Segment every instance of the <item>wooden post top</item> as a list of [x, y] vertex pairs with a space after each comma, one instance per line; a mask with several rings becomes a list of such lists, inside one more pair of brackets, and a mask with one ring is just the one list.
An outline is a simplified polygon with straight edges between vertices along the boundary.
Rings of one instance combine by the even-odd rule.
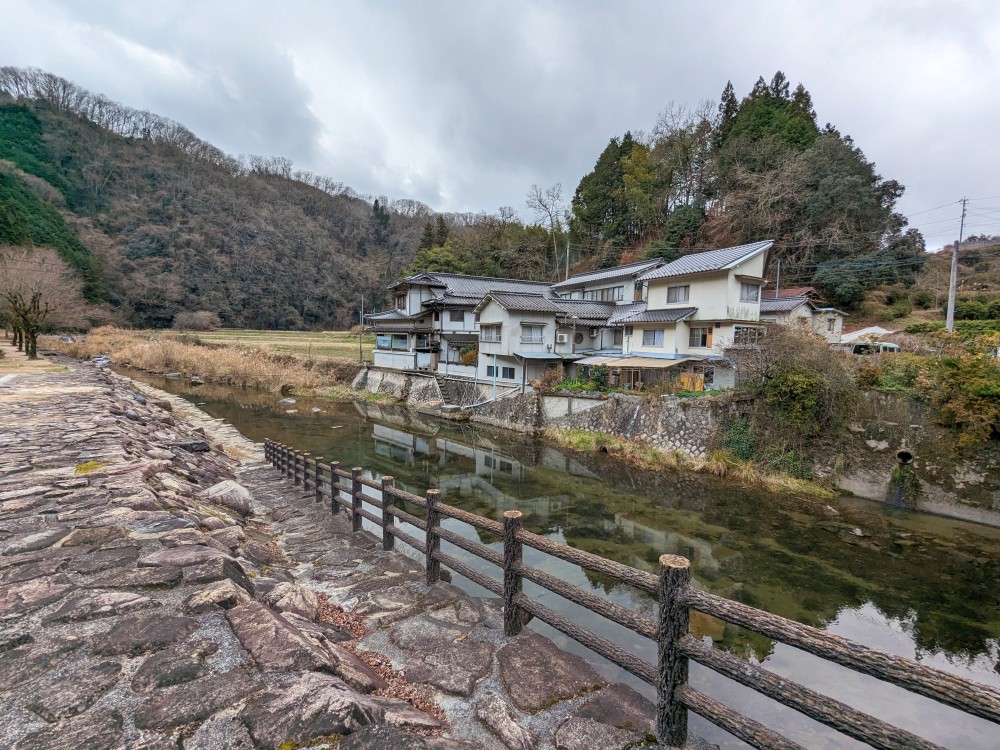
[[389, 475], [383, 475], [380, 479], [384, 482], [393, 482], [395, 481], [393, 476]]
[[665, 554], [660, 556], [659, 561], [661, 568], [665, 567], [672, 568], [690, 568], [690, 561], [686, 558], [682, 556], [670, 554]]
[[503, 513], [504, 518], [509, 519], [520, 519], [523, 515], [521, 511], [515, 510], [508, 510]]

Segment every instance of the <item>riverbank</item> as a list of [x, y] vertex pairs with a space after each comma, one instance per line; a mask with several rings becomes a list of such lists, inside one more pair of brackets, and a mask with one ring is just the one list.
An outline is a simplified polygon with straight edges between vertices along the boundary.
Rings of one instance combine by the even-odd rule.
[[[300, 395], [345, 402], [359, 397], [349, 386], [360, 368], [360, 364], [337, 358], [277, 352], [255, 343], [258, 339], [253, 337], [222, 339], [216, 336], [180, 333], [172, 331], [133, 331], [108, 326], [97, 329], [71, 340], [48, 336], [43, 339], [45, 346], [78, 360], [88, 360], [105, 355], [112, 363], [152, 373], [242, 388], [251, 388], [284, 395]], [[373, 395], [370, 400], [381, 400]]]
[[666, 452], [646, 444], [603, 433], [582, 430], [548, 427], [541, 431], [542, 437], [556, 445], [579, 452], [604, 453], [635, 466], [652, 471], [667, 470], [709, 474], [716, 477], [725, 478], [741, 485], [811, 496], [820, 499], [832, 499], [839, 494], [826, 486], [781, 474], [768, 473], [752, 462], [741, 461], [724, 449], [711, 450], [704, 459], [691, 457], [679, 451]]
[[[37, 748], [120, 747], [183, 748], [336, 746], [342, 750], [394, 747], [464, 750], [496, 746], [493, 735], [513, 737], [524, 747], [551, 747], [561, 731], [560, 747], [592, 748], [626, 710], [632, 722], [650, 718], [652, 706], [623, 686], [589, 692], [606, 684], [583, 660], [560, 651], [536, 632], [511, 640], [498, 639], [499, 612], [494, 600], [478, 600], [449, 585], [425, 586], [420, 565], [388, 552], [369, 533], [353, 534], [345, 516], [334, 516], [261, 462], [260, 446], [180, 399], [85, 364], [67, 363], [67, 372], [22, 374], [0, 385], [0, 405], [9, 421], [0, 439], [0, 701], [0, 747]], [[540, 679], [510, 672], [527, 651], [540, 663]], [[624, 741], [642, 740], [631, 730]], [[516, 696], [504, 686], [517, 682]]]

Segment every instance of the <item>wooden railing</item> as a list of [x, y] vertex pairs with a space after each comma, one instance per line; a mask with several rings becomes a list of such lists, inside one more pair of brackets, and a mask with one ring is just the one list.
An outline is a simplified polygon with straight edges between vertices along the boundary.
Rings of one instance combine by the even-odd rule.
[[[439, 490], [430, 489], [422, 496], [397, 488], [391, 475], [377, 481], [363, 477], [363, 468], [341, 469], [339, 464], [266, 440], [266, 459], [319, 501], [331, 500], [332, 513], [348, 508], [354, 531], [360, 531], [364, 518], [381, 528], [383, 549], [392, 550], [398, 538], [425, 556], [426, 583], [438, 583], [443, 565], [502, 598], [505, 636], [520, 634], [528, 612], [657, 689], [656, 739], [664, 747], [682, 747], [688, 739], [688, 711], [692, 711], [754, 747], [802, 750], [801, 746], [699, 691], [687, 682], [691, 660], [873, 747], [888, 750], [941, 750], [940, 746], [712, 646], [689, 633], [690, 610], [701, 612], [1000, 725], [1000, 690], [953, 675], [692, 587], [689, 561], [682, 556], [664, 555], [659, 558], [659, 575], [633, 568], [526, 531], [519, 510], [505, 511], [502, 523], [442, 503]], [[606, 600], [523, 562], [522, 550], [526, 546], [654, 595], [660, 604], [654, 619]], [[522, 581], [528, 580], [657, 644], [657, 663], [651, 664], [522, 593]], [[503, 539], [503, 553], [441, 527], [442, 517], [455, 519]], [[440, 550], [442, 539], [499, 568], [499, 578], [489, 576]], [[397, 527], [397, 519], [425, 532], [422, 541]], [[424, 519], [397, 506], [397, 500], [425, 509]], [[363, 494], [365, 486], [380, 493], [378, 498]]]

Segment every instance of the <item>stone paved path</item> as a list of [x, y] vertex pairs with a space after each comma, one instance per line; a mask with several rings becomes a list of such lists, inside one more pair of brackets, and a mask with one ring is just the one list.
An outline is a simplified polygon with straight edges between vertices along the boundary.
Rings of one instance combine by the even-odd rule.
[[[183, 401], [86, 365], [71, 364], [71, 372], [22, 374], [0, 386], [0, 748], [289, 748], [324, 739], [343, 750], [409, 748], [617, 749], [645, 740], [652, 725], [652, 705], [624, 685], [608, 685], [583, 659], [567, 654], [530, 629], [517, 639], [503, 638], [497, 600], [472, 598], [453, 585], [425, 586], [421, 565], [399, 553], [385, 553], [372, 534], [352, 534], [345, 514], [335, 516], [263, 463], [260, 448]], [[440, 708], [427, 713], [400, 699], [375, 654], [385, 657]], [[344, 626], [330, 605], [342, 606], [362, 632]]]

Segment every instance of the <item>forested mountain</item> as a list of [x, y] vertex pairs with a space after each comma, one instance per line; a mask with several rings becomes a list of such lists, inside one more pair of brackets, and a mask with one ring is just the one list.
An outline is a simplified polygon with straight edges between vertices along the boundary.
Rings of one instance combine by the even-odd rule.
[[780, 70], [768, 85], [762, 77], [741, 101], [729, 83], [717, 108], [706, 104], [693, 111], [672, 106], [662, 114], [651, 134], [640, 138], [630, 133], [612, 139], [598, 159], [594, 170], [582, 178], [572, 199], [571, 231], [574, 241], [596, 253], [599, 265], [615, 265], [623, 254], [671, 257], [687, 249], [733, 245], [765, 238], [777, 240], [770, 261], [782, 261], [787, 280], [824, 287], [831, 300], [848, 307], [860, 299], [865, 290], [882, 283], [911, 283], [917, 266], [905, 262], [923, 252], [924, 242], [918, 231], [906, 229], [907, 220], [895, 210], [904, 189], [897, 181], [882, 178], [851, 139], [829, 124], [820, 129], [810, 94], [800, 83], [793, 91]]
[[414, 201], [365, 200], [333, 180], [293, 170], [287, 159], [254, 157], [234, 158], [199, 140], [177, 123], [124, 107], [41, 71], [0, 68], [0, 244], [53, 246], [86, 280], [85, 294], [91, 301], [103, 302], [125, 323], [165, 327], [179, 311], [206, 310], [218, 313], [226, 325], [264, 328], [345, 327], [355, 323], [362, 293], [368, 293], [368, 306], [379, 305], [381, 290], [413, 256], [430, 209]]
[[819, 127], [810, 94], [801, 84], [793, 90], [781, 71], [767, 84], [762, 77], [741, 101], [728, 84], [718, 105], [667, 108], [650, 133], [613, 137], [567, 202], [559, 187], [530, 189], [526, 203], [536, 222], [525, 224], [510, 207], [493, 214], [436, 214], [417, 201], [360, 196], [334, 180], [294, 169], [287, 158], [227, 155], [171, 120], [118, 104], [41, 70], [0, 67], [0, 244], [53, 246], [85, 279], [85, 293], [124, 323], [167, 326], [180, 311], [216, 312], [227, 326], [274, 328], [343, 328], [356, 322], [361, 296], [370, 310], [384, 304], [384, 286], [403, 273], [422, 269], [543, 280], [562, 278], [570, 255], [573, 271], [767, 238], [775, 239], [771, 275], [780, 260], [785, 284], [818, 285], [835, 304], [850, 308], [877, 284], [910, 284], [919, 265], [908, 262], [923, 251], [923, 239], [895, 209], [904, 187], [879, 175], [854, 142], [831, 125]]

